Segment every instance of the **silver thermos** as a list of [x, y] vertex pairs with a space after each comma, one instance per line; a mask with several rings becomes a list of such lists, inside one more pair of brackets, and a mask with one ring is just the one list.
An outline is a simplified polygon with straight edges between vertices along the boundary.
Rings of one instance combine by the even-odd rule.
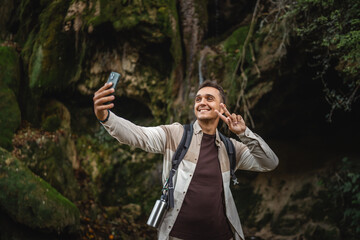
[[161, 199], [157, 200], [148, 219], [147, 224], [148, 225], [155, 228], [158, 228], [164, 217], [167, 209], [167, 205], [166, 200], [162, 197]]

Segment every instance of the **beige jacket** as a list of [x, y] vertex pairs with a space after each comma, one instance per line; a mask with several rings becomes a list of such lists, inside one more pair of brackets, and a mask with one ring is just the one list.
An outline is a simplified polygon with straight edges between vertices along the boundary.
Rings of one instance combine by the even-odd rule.
[[[175, 152], [177, 147], [181, 140], [183, 133], [183, 126], [178, 123], [153, 127], [140, 127], [110, 112], [109, 120], [103, 124], [106, 130], [121, 143], [126, 144], [140, 148], [148, 152], [157, 153], [161, 153], [164, 155], [163, 162], [163, 169], [162, 178], [163, 182], [167, 179], [172, 165], [172, 157]], [[194, 134], [188, 151], [180, 165], [174, 178], [174, 208], [169, 210], [158, 230], [158, 240], [169, 240], [169, 234], [174, 224], [184, 199], [196, 167], [197, 161], [200, 151], [200, 147], [203, 134], [200, 126], [197, 121], [194, 124]], [[241, 142], [231, 138], [236, 150], [236, 169], [264, 172], [274, 170], [278, 164], [278, 158], [262, 138], [255, 134], [247, 127], [245, 132], [239, 136]], [[234, 234], [236, 240], [245, 239], [236, 207], [230, 189], [230, 168], [228, 156], [224, 145], [217, 130], [216, 135], [216, 144], [219, 148], [218, 155], [222, 174], [226, 212], [228, 219], [231, 224]]]

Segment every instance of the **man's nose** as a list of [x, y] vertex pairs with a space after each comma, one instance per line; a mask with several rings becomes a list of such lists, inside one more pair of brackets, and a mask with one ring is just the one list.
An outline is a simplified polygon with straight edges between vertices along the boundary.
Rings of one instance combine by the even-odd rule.
[[206, 99], [204, 98], [202, 98], [200, 102], [200, 104], [206, 104]]

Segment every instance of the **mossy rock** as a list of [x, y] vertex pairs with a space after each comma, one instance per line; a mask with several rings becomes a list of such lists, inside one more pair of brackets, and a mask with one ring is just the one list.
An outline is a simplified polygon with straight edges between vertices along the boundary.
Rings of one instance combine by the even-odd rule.
[[275, 221], [271, 223], [271, 228], [274, 233], [286, 236], [292, 235], [298, 233], [299, 230], [304, 222], [304, 220], [303, 219], [299, 219], [295, 217], [291, 216], [284, 216], [280, 217]]
[[2, 82], [2, 84], [10, 88], [14, 91], [15, 95], [18, 95], [20, 79], [20, 75], [19, 58], [18, 54], [15, 50], [14, 48], [4, 46], [0, 46], [0, 86]]
[[72, 234], [66, 233], [50, 232], [42, 230], [36, 229], [31, 228], [25, 225], [15, 221], [9, 216], [5, 210], [0, 209], [0, 239], [3, 240], [48, 240], [71, 239], [75, 239], [77, 233]]
[[14, 93], [11, 89], [6, 87], [0, 83], [0, 146], [5, 148], [9, 150], [12, 149], [12, 140], [14, 133], [19, 126], [21, 121], [21, 115], [19, 107]]
[[45, 104], [44, 103], [44, 107], [42, 111], [41, 122], [42, 120], [41, 124], [42, 128], [46, 131], [50, 131], [52, 132], [61, 128], [62, 129], [68, 131], [70, 131], [70, 113], [66, 107], [60, 102], [56, 100], [52, 100]]
[[125, 2], [121, 0], [114, 0], [110, 1], [100, 1], [99, 14], [91, 14], [92, 11], [96, 11], [96, 4], [93, 4], [93, 9], [89, 9], [90, 11], [85, 18], [88, 24], [91, 24], [95, 27], [107, 22], [111, 22], [115, 31], [122, 31], [132, 29], [137, 29], [140, 37], [153, 42], [157, 42], [162, 40], [170, 27], [171, 23], [170, 22], [169, 15], [174, 12], [171, 10], [176, 6], [166, 1], [141, 1]]
[[75, 145], [69, 134], [67, 134], [63, 131], [60, 130], [56, 132], [45, 132], [35, 129], [27, 128], [18, 132], [14, 140], [15, 153], [22, 162], [33, 172], [47, 181], [62, 194], [71, 200], [77, 200], [80, 196], [80, 187], [75, 177], [74, 168], [76, 168], [76, 152]]
[[13, 48], [4, 46], [0, 46], [0, 146], [5, 148], [9, 150], [12, 148], [11, 143], [12, 138], [14, 133], [19, 126], [21, 121], [21, 115], [19, 107], [16, 96], [18, 94], [20, 79], [19, 57], [17, 52]]
[[298, 233], [300, 228], [308, 221], [308, 214], [309, 208], [306, 203], [298, 202], [290, 202], [284, 206], [278, 215], [271, 222], [271, 229], [274, 233], [287, 236], [292, 235]]
[[104, 206], [113, 206], [124, 205], [132, 203], [141, 205], [142, 214], [149, 215], [155, 201], [159, 196], [159, 192], [161, 188], [161, 155], [147, 153], [142, 150], [120, 144], [114, 139], [101, 127], [101, 130], [93, 136], [83, 136], [77, 139], [76, 143], [77, 147], [78, 157], [80, 159], [82, 168], [90, 179], [88, 187], [95, 199], [99, 201]]
[[313, 187], [311, 183], [308, 183], [304, 184], [300, 190], [291, 194], [291, 198], [292, 200], [296, 200], [303, 199], [309, 197], [313, 188]]
[[25, 58], [25, 62], [29, 62], [29, 87], [35, 92], [40, 95], [45, 92], [54, 92], [59, 91], [68, 86], [76, 70], [76, 61], [77, 57], [75, 43], [75, 37], [62, 31], [64, 19], [70, 2], [55, 0], [50, 3], [42, 12], [39, 17], [40, 26], [39, 28], [39, 32], [30, 34], [28, 41], [25, 45], [22, 54]]
[[239, 184], [235, 185], [231, 185], [232, 192], [236, 206], [242, 206], [238, 208], [239, 215], [241, 220], [245, 225], [249, 227], [253, 227], [257, 226], [256, 215], [258, 207], [257, 208], [258, 204], [261, 204], [262, 199], [262, 195], [256, 192], [253, 186], [249, 183], [249, 179], [242, 178]]
[[8, 28], [9, 24], [8, 23], [12, 16], [12, 14], [14, 7], [16, 4], [14, 1], [10, 0], [1, 0], [0, 2], [2, 6], [0, 10], [0, 39], [7, 35], [8, 33]]
[[340, 232], [338, 228], [333, 226], [330, 226], [326, 224], [310, 224], [305, 231], [305, 235], [304, 233], [306, 239], [323, 240], [337, 240], [341, 239]]
[[230, 53], [234, 53], [241, 52], [242, 48], [249, 31], [249, 26], [242, 26], [234, 31], [222, 44], [225, 51], [225, 52]]
[[33, 173], [17, 159], [4, 149], [0, 147], [0, 205], [8, 214], [12, 219], [29, 227], [36, 229], [41, 229], [46, 231], [59, 232], [78, 232], [80, 224], [80, 214], [78, 209], [73, 203], [63, 196], [45, 181]]

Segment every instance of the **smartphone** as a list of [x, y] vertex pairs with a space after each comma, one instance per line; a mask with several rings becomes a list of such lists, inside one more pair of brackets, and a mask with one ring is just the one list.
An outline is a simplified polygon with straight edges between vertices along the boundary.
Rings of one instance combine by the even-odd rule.
[[[113, 88], [116, 89], [117, 84], [121, 76], [122, 75], [116, 72], [111, 72], [107, 81], [107, 83], [113, 82], [111, 83], [113, 83], [111, 87], [109, 89]], [[110, 104], [112, 102], [106, 102], [108, 103], [104, 103], [106, 104]], [[114, 95], [114, 93], [110, 94], [113, 95]]]

